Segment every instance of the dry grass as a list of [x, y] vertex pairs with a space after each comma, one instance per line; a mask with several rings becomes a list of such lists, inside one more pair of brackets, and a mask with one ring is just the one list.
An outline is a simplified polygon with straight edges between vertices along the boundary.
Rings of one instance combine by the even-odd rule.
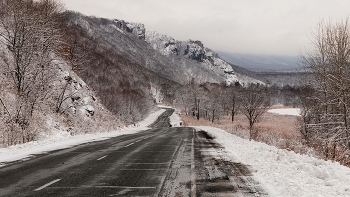
[[[294, 116], [273, 114], [274, 113], [265, 113], [261, 118], [259, 122], [254, 125], [254, 134], [253, 138], [257, 141], [263, 142], [267, 144], [275, 146], [279, 148], [284, 149], [291, 150], [298, 153], [312, 155], [317, 156], [316, 152], [305, 144], [298, 130], [298, 117]], [[243, 138], [249, 139], [248, 121], [244, 115], [240, 114], [235, 116], [235, 119], [233, 123], [230, 116], [225, 116], [221, 117], [217, 122], [212, 123], [208, 120], [201, 119], [199, 120], [192, 116], [188, 116], [182, 115], [183, 122], [187, 126], [210, 126], [219, 128]]]

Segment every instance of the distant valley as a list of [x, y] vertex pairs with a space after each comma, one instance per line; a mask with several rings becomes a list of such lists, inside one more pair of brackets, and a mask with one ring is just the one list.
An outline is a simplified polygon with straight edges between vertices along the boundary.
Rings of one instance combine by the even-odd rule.
[[261, 55], [245, 54], [225, 52], [218, 52], [219, 56], [228, 62], [256, 72], [275, 72], [296, 71], [301, 69], [302, 67], [299, 56], [289, 56], [267, 55]]
[[282, 87], [287, 85], [292, 86], [298, 86], [307, 83], [310, 77], [310, 73], [306, 72], [302, 65], [301, 60], [299, 56], [289, 56], [267, 55], [261, 55], [245, 54], [225, 52], [219, 51], [218, 53], [222, 59], [232, 64], [248, 70], [253, 72], [260, 79], [265, 80], [266, 84], [279, 86]]

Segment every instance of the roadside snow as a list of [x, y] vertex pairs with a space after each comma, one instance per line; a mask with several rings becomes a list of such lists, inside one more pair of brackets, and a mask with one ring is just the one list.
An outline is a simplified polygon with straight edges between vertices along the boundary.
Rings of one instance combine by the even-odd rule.
[[300, 116], [300, 109], [298, 108], [282, 108], [280, 109], [274, 109], [268, 110], [268, 112], [273, 113], [279, 114], [281, 115], [285, 115]]
[[219, 143], [225, 147], [225, 151], [230, 159], [235, 162], [239, 162], [251, 166], [254, 176], [268, 191], [271, 196], [286, 197], [302, 196], [303, 197], [334, 197], [339, 196], [341, 197], [350, 196], [350, 168], [346, 167], [334, 162], [321, 160], [304, 155], [300, 155], [290, 151], [284, 150], [262, 143], [243, 139], [216, 128], [201, 126], [203, 127], [192, 127], [198, 130], [205, 130]]
[[170, 116], [170, 123], [172, 127], [181, 127], [183, 126], [183, 122], [182, 122], [180, 117], [177, 111], [175, 109], [174, 113]]
[[135, 133], [149, 129], [148, 126], [156, 120], [159, 115], [163, 113], [166, 109], [161, 109], [151, 114], [144, 120], [135, 125], [131, 125], [125, 128], [121, 128], [118, 130], [101, 133], [85, 134], [71, 136], [69, 132], [65, 132], [61, 131], [57, 132], [53, 135], [49, 136], [45, 139], [17, 145], [4, 148], [0, 148], [0, 167], [4, 165], [4, 162], [10, 162], [18, 160], [24, 160], [31, 157], [32, 155], [39, 154], [51, 151], [56, 150], [67, 148], [81, 144], [90, 142], [103, 140], [114, 137], [122, 135]]
[[158, 119], [157, 118], [162, 114], [162, 113], [166, 111], [165, 109], [162, 109], [158, 110], [158, 111], [151, 114], [146, 118], [142, 121], [138, 123], [139, 128], [138, 129], [139, 131], [140, 127], [144, 130], [150, 129], [147, 127]]

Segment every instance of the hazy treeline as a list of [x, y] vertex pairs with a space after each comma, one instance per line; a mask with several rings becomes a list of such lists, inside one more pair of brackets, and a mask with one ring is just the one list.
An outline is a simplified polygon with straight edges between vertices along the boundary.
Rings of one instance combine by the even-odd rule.
[[256, 135], [253, 128], [254, 124], [259, 121], [261, 116], [265, 113], [270, 106], [277, 104], [281, 104], [297, 106], [299, 105], [298, 96], [302, 89], [301, 87], [286, 87], [282, 88], [276, 86], [270, 87], [263, 85], [255, 84], [245, 87], [240, 86], [239, 83], [228, 85], [224, 83], [220, 84], [214, 83], [197, 84], [193, 82], [183, 86], [176, 91], [176, 103], [182, 106], [183, 110], [186, 114], [194, 116], [198, 119], [206, 119], [214, 122], [225, 116], [231, 116], [231, 121], [233, 122], [237, 113], [241, 113], [246, 117], [249, 124], [250, 138], [253, 139]]

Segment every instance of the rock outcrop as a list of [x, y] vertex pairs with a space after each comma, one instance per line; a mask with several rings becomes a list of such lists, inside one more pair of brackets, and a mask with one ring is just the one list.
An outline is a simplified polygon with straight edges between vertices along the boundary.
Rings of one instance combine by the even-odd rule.
[[258, 83], [263, 84], [265, 83], [252, 77], [248, 76], [243, 73], [237, 72], [241, 69], [233, 69], [237, 67], [235, 67], [219, 57], [217, 53], [210, 49], [205, 47], [201, 41], [195, 41], [191, 40], [185, 41], [177, 41], [173, 38], [169, 36], [163, 35], [156, 32], [152, 32], [146, 31], [146, 40], [154, 49], [158, 51], [162, 54], [169, 57], [174, 56], [178, 58], [183, 58], [188, 59], [201, 64], [202, 67], [210, 70], [220, 75], [224, 75], [226, 83], [231, 84], [235, 84], [236, 82], [247, 85], [251, 83]]
[[127, 32], [132, 33], [138, 36], [138, 38], [144, 41], [145, 41], [146, 35], [146, 30], [144, 26], [144, 24], [139, 23], [135, 23], [127, 22], [123, 20], [114, 19], [113, 21], [115, 22], [117, 27], [122, 30]]

